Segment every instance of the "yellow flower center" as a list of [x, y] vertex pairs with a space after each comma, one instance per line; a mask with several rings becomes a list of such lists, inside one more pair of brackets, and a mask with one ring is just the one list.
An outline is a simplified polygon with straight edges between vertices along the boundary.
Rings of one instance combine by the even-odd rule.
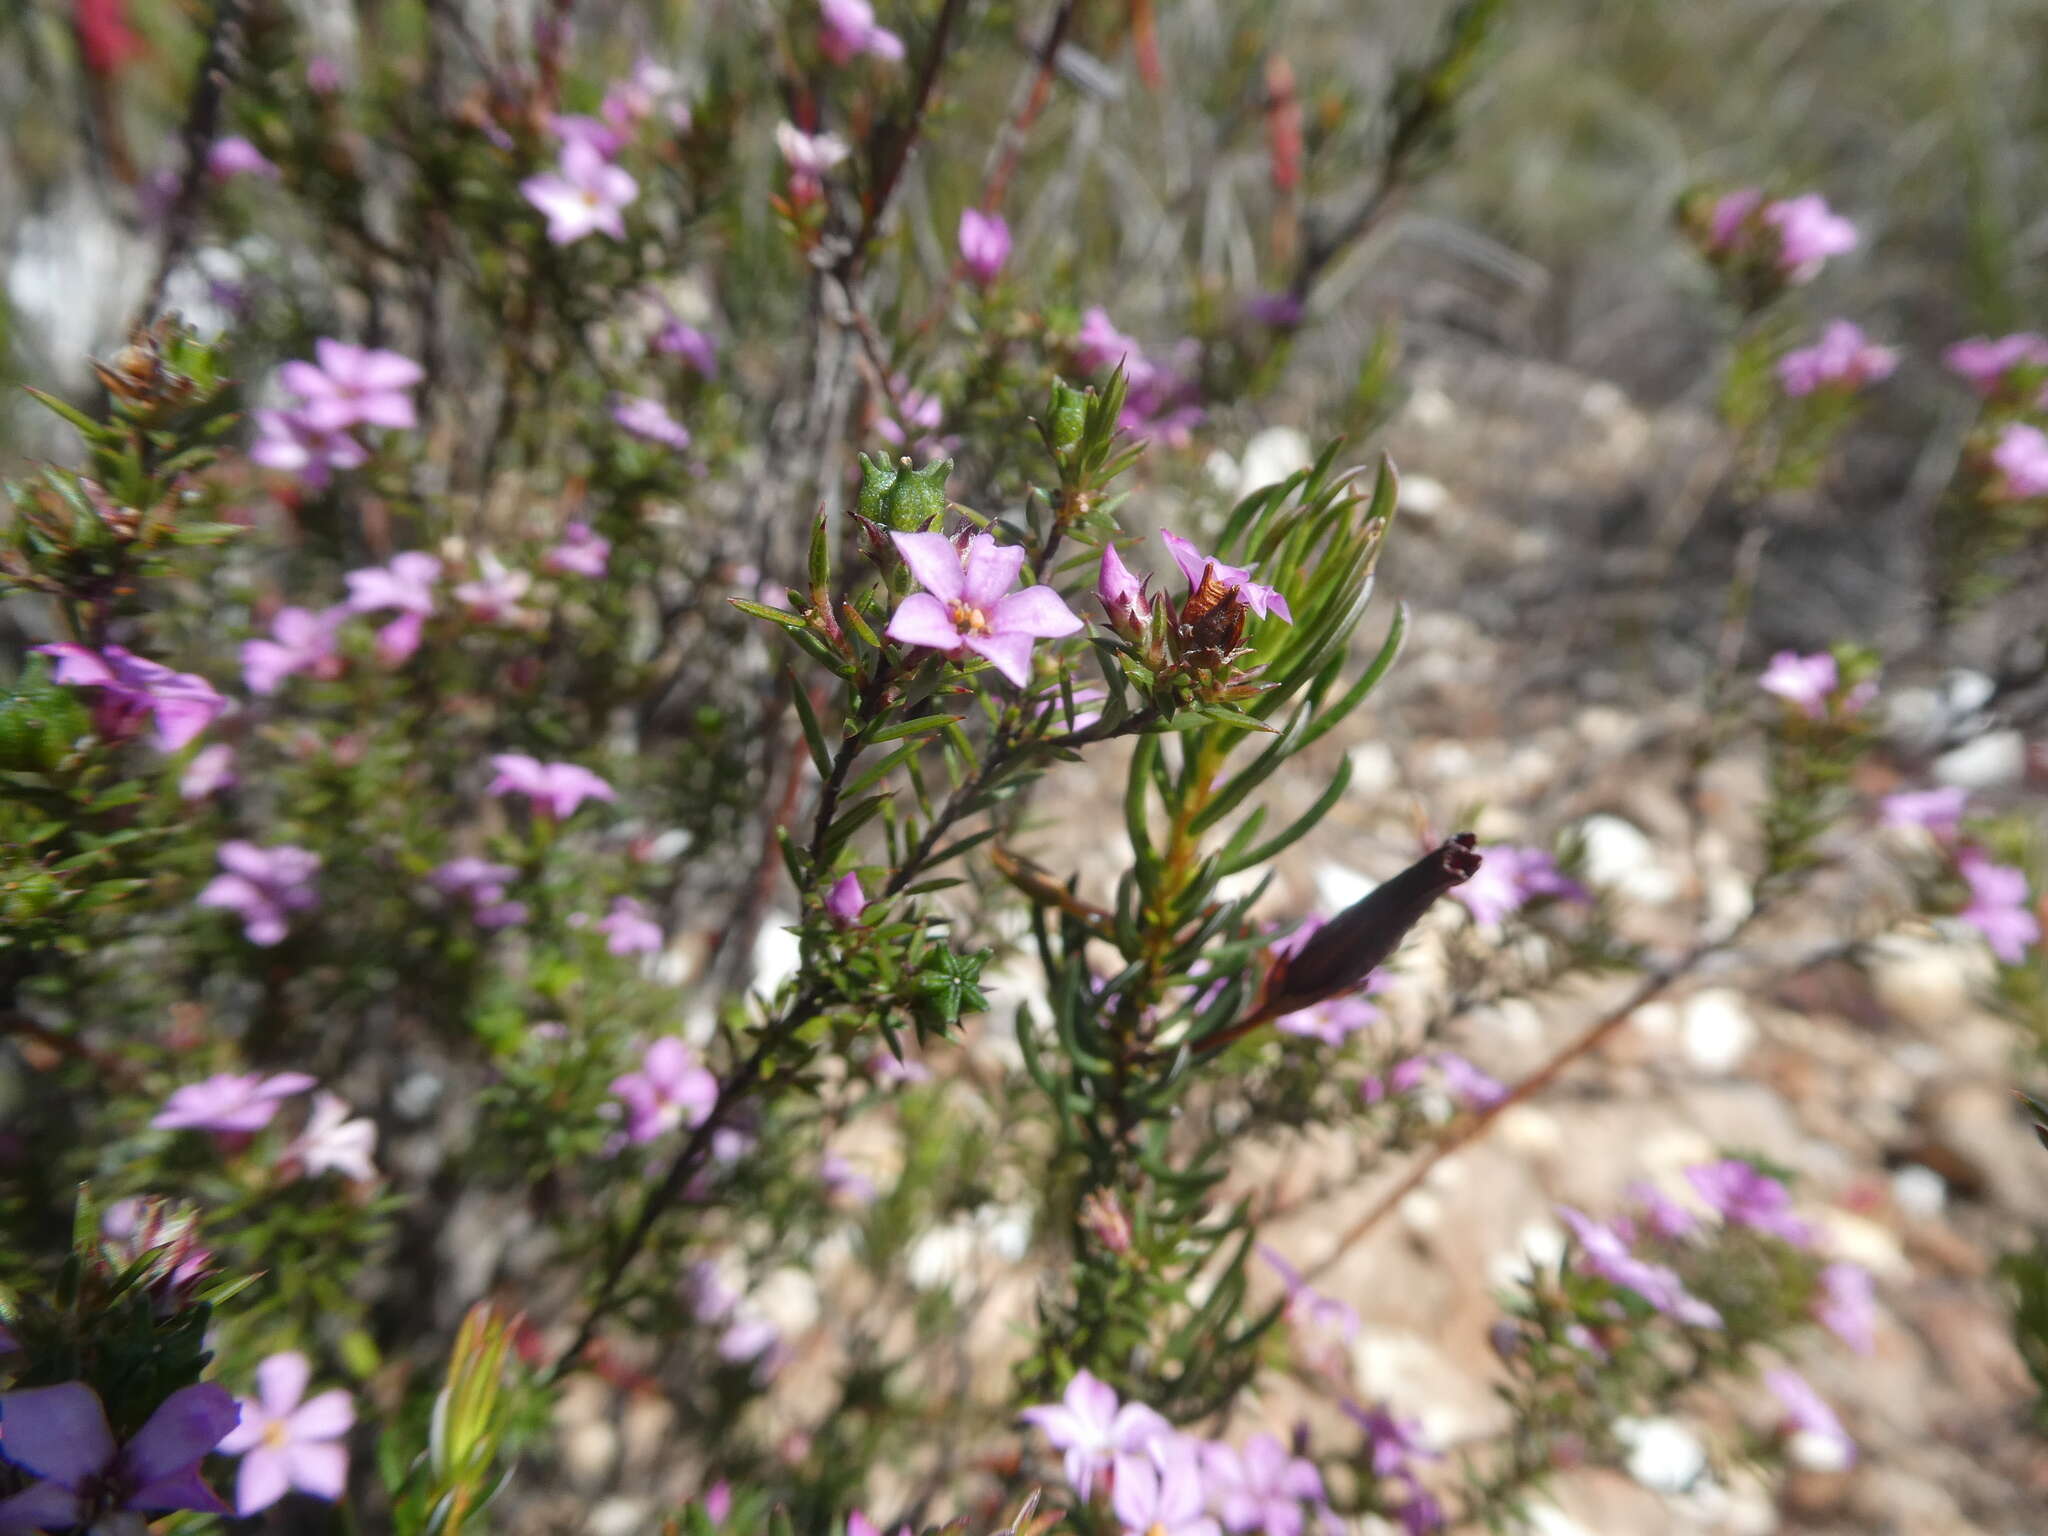
[[990, 620], [984, 611], [957, 599], [949, 605], [949, 616], [956, 628], [967, 633], [986, 634], [991, 632]]
[[282, 1420], [273, 1420], [265, 1426], [262, 1433], [264, 1446], [273, 1449], [284, 1449], [289, 1443], [286, 1423]]

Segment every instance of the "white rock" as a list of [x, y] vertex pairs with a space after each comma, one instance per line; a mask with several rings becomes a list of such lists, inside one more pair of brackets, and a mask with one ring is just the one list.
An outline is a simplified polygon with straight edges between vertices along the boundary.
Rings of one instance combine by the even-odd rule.
[[1818, 1472], [1834, 1472], [1846, 1470], [1853, 1462], [1853, 1447], [1840, 1437], [1801, 1430], [1791, 1435], [1786, 1443], [1786, 1455], [1792, 1463], [1807, 1470]]
[[1758, 1031], [1739, 994], [1732, 989], [1719, 988], [1702, 991], [1687, 999], [1682, 1009], [1684, 1049], [1688, 1060], [1699, 1070], [1717, 1075], [1732, 1072], [1756, 1043]]
[[2024, 735], [2016, 730], [1988, 732], [1940, 756], [1933, 765], [1933, 776], [1943, 784], [1979, 790], [2007, 786], [2019, 782], [2025, 772], [2026, 746]]
[[1246, 446], [1240, 465], [1237, 492], [1240, 497], [1281, 482], [1313, 462], [1312, 448], [1308, 437], [1298, 429], [1283, 426], [1265, 428], [1253, 436]]
[[1827, 1238], [1820, 1248], [1831, 1256], [1857, 1264], [1881, 1277], [1904, 1279], [1910, 1277], [1911, 1267], [1897, 1236], [1887, 1228], [1871, 1220], [1833, 1206], [1819, 1212], [1819, 1223]]
[[786, 1335], [804, 1333], [817, 1324], [821, 1311], [820, 1295], [817, 1283], [808, 1270], [786, 1266], [777, 1269], [764, 1278], [749, 1298], [759, 1314]]
[[1633, 900], [1653, 905], [1670, 901], [1680, 892], [1677, 876], [1659, 864], [1654, 844], [1638, 827], [1616, 815], [1595, 814], [1579, 824], [1585, 847], [1585, 872], [1593, 884], [1608, 887]]
[[1512, 1289], [1534, 1278], [1538, 1273], [1555, 1271], [1566, 1250], [1566, 1237], [1562, 1228], [1553, 1222], [1537, 1221], [1524, 1226], [1517, 1236], [1515, 1246], [1494, 1256], [1488, 1266], [1489, 1279], [1497, 1289]]
[[1416, 389], [1406, 402], [1405, 413], [1419, 426], [1425, 429], [1434, 429], [1446, 426], [1456, 418], [1456, 407], [1450, 396], [1441, 389], [1434, 386], [1426, 385]]
[[1221, 449], [1213, 449], [1204, 461], [1204, 468], [1212, 483], [1221, 491], [1227, 494], [1234, 493], [1241, 477], [1238, 463], [1226, 452]]
[[1391, 790], [1400, 782], [1400, 770], [1391, 747], [1383, 741], [1373, 740], [1354, 748], [1349, 754], [1352, 770], [1351, 791], [1367, 796], [1379, 796]]
[[1554, 1504], [1536, 1503], [1527, 1509], [1527, 1526], [1533, 1536], [1597, 1536], [1593, 1532], [1568, 1516]]
[[1317, 866], [1313, 877], [1320, 903], [1330, 913], [1340, 912], [1368, 895], [1379, 883], [1346, 866], [1331, 861]]
[[1614, 1433], [1627, 1452], [1625, 1465], [1630, 1477], [1643, 1486], [1659, 1493], [1674, 1494], [1689, 1490], [1708, 1468], [1706, 1446], [1692, 1429], [1672, 1417], [1620, 1418], [1613, 1425]]
[[797, 920], [793, 915], [780, 911], [771, 911], [765, 918], [754, 947], [752, 985], [764, 993], [773, 994], [780, 985], [795, 974], [801, 962], [801, 946], [797, 935], [788, 930]]
[[593, 1536], [633, 1536], [647, 1527], [655, 1512], [647, 1500], [615, 1496], [600, 1501], [589, 1511], [585, 1529]]
[[1920, 1164], [1909, 1163], [1899, 1169], [1892, 1177], [1893, 1197], [1900, 1209], [1908, 1215], [1922, 1219], [1930, 1219], [1939, 1215], [1946, 1205], [1947, 1184], [1940, 1174]]
[[1429, 517], [1442, 510], [1449, 498], [1449, 491], [1438, 479], [1418, 474], [1402, 476], [1399, 501], [1400, 511]]

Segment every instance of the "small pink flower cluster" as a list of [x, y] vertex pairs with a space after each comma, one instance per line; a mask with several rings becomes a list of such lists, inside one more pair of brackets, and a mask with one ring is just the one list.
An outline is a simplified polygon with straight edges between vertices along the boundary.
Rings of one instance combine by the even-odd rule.
[[1308, 1515], [1328, 1508], [1322, 1480], [1314, 1465], [1269, 1434], [1254, 1434], [1240, 1447], [1176, 1432], [1158, 1412], [1141, 1403], [1121, 1403], [1114, 1389], [1085, 1370], [1072, 1377], [1059, 1402], [1025, 1409], [1020, 1418], [1042, 1431], [1053, 1448], [1062, 1452], [1065, 1477], [1079, 1499], [1091, 1500], [1100, 1481], [1108, 1490], [1112, 1514], [1129, 1536], [1220, 1536], [1220, 1532], [1262, 1532], [1266, 1536], [1302, 1536]]
[[1880, 825], [1893, 829], [1916, 828], [1925, 831], [1952, 854], [1955, 870], [1969, 891], [1968, 902], [1954, 915], [1981, 935], [1995, 957], [2005, 964], [2021, 964], [2028, 949], [2041, 941], [2042, 923], [2030, 898], [2027, 875], [2022, 868], [1996, 863], [1981, 847], [1958, 844], [1969, 791], [1952, 785], [1921, 791], [1904, 791], [1886, 796], [1879, 804]]
[[820, 0], [821, 23], [819, 37], [820, 49], [832, 64], [844, 66], [863, 53], [886, 63], [900, 62], [905, 56], [904, 44], [897, 34], [878, 25], [869, 0]]
[[1440, 1088], [1453, 1104], [1468, 1110], [1486, 1110], [1506, 1098], [1509, 1089], [1458, 1053], [1445, 1051], [1409, 1057], [1394, 1064], [1383, 1077], [1375, 1073], [1360, 1082], [1360, 1096], [1367, 1105], [1377, 1104], [1392, 1096], [1412, 1093], [1424, 1086], [1433, 1068]]
[[1897, 350], [1871, 343], [1860, 326], [1846, 319], [1831, 320], [1814, 346], [1789, 351], [1778, 361], [1777, 372], [1781, 387], [1787, 396], [1799, 398], [1826, 391], [1849, 395], [1868, 384], [1888, 378], [1898, 366]]
[[1591, 902], [1591, 893], [1561, 870], [1553, 854], [1539, 847], [1496, 843], [1484, 848], [1484, 860], [1476, 874], [1449, 893], [1467, 909], [1476, 923], [1494, 926], [1534, 900], [1547, 899], [1578, 903]]
[[1808, 193], [1786, 199], [1767, 199], [1761, 188], [1749, 187], [1725, 193], [1715, 204], [1708, 218], [1707, 247], [1710, 253], [1742, 253], [1768, 240], [1771, 258], [1786, 281], [1797, 285], [1812, 281], [1830, 258], [1855, 250], [1859, 241], [1853, 223], [1833, 212], [1819, 193]]
[[1875, 698], [1878, 684], [1867, 678], [1844, 692], [1837, 657], [1827, 652], [1803, 654], [1788, 650], [1776, 653], [1758, 680], [1758, 688], [1778, 698], [1809, 720], [1825, 719], [1835, 709], [1844, 717], [1858, 716]]
[[597, 232], [619, 241], [627, 235], [622, 211], [638, 198], [638, 181], [612, 158], [625, 146], [624, 124], [563, 115], [552, 122], [560, 145], [555, 170], [528, 177], [520, 182], [521, 195], [547, 220], [547, 238], [553, 246], [567, 246]]
[[120, 741], [135, 735], [144, 719], [153, 721], [157, 745], [166, 752], [179, 751], [202, 733], [226, 707], [226, 701], [202, 676], [176, 671], [110, 643], [97, 649], [73, 643], [54, 643], [35, 648], [55, 661], [51, 679], [59, 685], [97, 689], [94, 726], [105, 740]]

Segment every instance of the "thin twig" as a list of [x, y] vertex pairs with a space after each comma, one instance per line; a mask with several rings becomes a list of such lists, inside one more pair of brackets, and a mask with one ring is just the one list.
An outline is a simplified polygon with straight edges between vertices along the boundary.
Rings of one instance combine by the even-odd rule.
[[216, 0], [209, 27], [206, 50], [195, 77], [179, 137], [185, 164], [175, 196], [164, 219], [164, 234], [158, 262], [131, 324], [131, 330], [143, 329], [156, 317], [170, 275], [191, 245], [207, 177], [208, 153], [216, 133], [228, 79], [228, 62], [239, 39], [241, 0]]
[[900, 129], [878, 145], [873, 175], [865, 198], [862, 221], [847, 250], [836, 263], [836, 272], [849, 287], [877, 233], [899, 186], [908, 161], [922, 130], [956, 23], [966, 7], [965, 0], [946, 0], [920, 61], [909, 116]]

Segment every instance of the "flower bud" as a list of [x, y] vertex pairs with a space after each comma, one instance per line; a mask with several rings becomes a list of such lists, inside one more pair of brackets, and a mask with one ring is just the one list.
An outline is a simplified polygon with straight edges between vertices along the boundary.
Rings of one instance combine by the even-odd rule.
[[892, 464], [884, 456], [859, 455], [863, 479], [856, 504], [859, 516], [899, 533], [921, 531], [935, 525], [947, 507], [946, 484], [954, 463], [950, 458], [937, 460], [917, 470], [907, 456]]
[[1086, 390], [1073, 387], [1055, 376], [1047, 418], [1046, 435], [1048, 445], [1055, 455], [1063, 457], [1080, 443], [1085, 430], [1089, 394]]
[[1113, 544], [1104, 544], [1100, 563], [1096, 593], [1115, 632], [1124, 638], [1135, 641], [1141, 638], [1149, 626], [1150, 610], [1144, 583], [1124, 565]]
[[1133, 1231], [1130, 1221], [1113, 1192], [1099, 1187], [1084, 1197], [1079, 1207], [1078, 1218], [1081, 1227], [1107, 1250], [1118, 1255], [1129, 1254], [1133, 1241]]

